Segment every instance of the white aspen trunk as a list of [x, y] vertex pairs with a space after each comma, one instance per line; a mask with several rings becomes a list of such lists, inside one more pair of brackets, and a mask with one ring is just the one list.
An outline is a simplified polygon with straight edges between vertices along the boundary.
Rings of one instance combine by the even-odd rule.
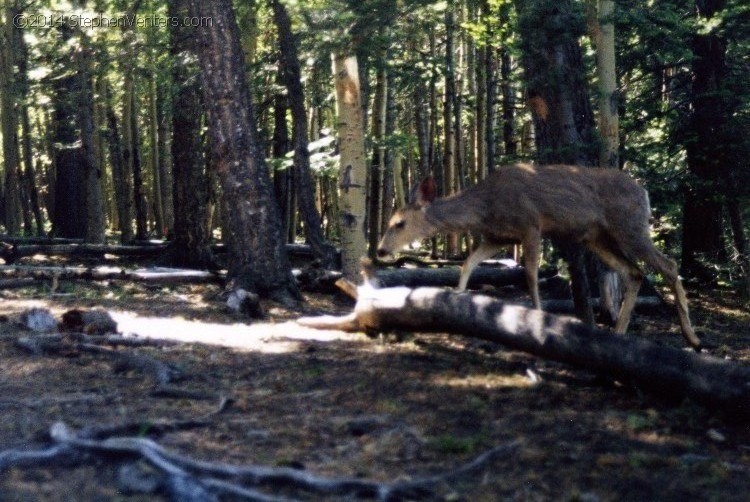
[[338, 214], [340, 223], [342, 258], [342, 271], [345, 277], [352, 279], [358, 277], [360, 258], [366, 254], [367, 244], [365, 232], [366, 198], [366, 184], [367, 166], [366, 162], [358, 65], [356, 56], [334, 54], [332, 58], [336, 95], [340, 157], [339, 180], [339, 209]]

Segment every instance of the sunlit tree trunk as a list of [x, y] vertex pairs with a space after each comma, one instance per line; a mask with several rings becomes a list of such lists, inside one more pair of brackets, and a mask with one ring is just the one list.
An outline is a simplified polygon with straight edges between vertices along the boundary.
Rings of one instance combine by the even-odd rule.
[[341, 232], [342, 264], [343, 275], [351, 279], [357, 279], [359, 272], [359, 259], [367, 253], [367, 242], [365, 232], [366, 202], [366, 187], [367, 169], [364, 140], [364, 130], [359, 80], [359, 72], [356, 57], [336, 53], [333, 57], [333, 71], [336, 95], [338, 132], [340, 157], [339, 182], [340, 193], [339, 202], [339, 220]]

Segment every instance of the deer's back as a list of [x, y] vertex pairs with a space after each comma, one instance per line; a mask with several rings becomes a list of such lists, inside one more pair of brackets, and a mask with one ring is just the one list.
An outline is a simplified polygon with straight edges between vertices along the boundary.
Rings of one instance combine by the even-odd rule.
[[648, 228], [649, 210], [647, 193], [627, 174], [617, 170], [558, 165], [546, 166], [537, 166], [526, 164], [517, 164], [500, 168], [483, 182], [467, 190], [471, 202], [481, 201], [483, 208], [483, 226], [486, 233], [491, 235], [496, 232], [498, 237], [507, 237], [524, 231], [530, 224], [538, 226], [544, 234], [585, 239], [586, 235], [594, 231], [610, 231], [616, 228], [619, 233], [641, 233]]

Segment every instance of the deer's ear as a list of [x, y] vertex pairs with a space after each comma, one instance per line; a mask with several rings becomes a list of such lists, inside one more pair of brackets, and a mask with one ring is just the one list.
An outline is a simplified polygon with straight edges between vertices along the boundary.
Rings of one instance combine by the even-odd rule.
[[416, 201], [419, 205], [423, 205], [428, 204], [433, 202], [436, 197], [437, 193], [437, 187], [435, 182], [432, 176], [428, 176], [423, 179], [418, 188], [416, 195]]

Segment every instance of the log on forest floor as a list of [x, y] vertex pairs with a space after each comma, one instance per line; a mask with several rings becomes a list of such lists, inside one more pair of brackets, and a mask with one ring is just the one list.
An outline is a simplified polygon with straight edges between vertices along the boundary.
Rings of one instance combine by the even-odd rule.
[[38, 279], [59, 280], [79, 279], [84, 280], [125, 280], [145, 282], [168, 283], [209, 283], [220, 282], [224, 280], [221, 274], [205, 271], [196, 270], [158, 267], [153, 267], [134, 269], [129, 269], [108, 266], [92, 267], [33, 266], [19, 265], [0, 266], [0, 276], [31, 277]]
[[509, 304], [489, 296], [434, 288], [411, 289], [404, 287], [376, 289], [366, 285], [358, 289], [358, 298], [353, 313], [342, 317], [329, 316], [302, 318], [297, 323], [308, 327], [354, 331], [406, 330], [460, 334], [494, 342], [544, 358], [557, 361], [601, 374], [673, 400], [688, 398], [709, 408], [714, 408], [750, 419], [750, 367], [706, 355], [660, 346], [647, 340], [591, 328], [577, 320]]
[[[378, 284], [382, 287], [404, 286], [413, 287], [421, 286], [448, 287], [456, 287], [459, 281], [460, 269], [455, 267], [444, 267], [446, 268], [386, 269], [377, 269], [375, 276]], [[504, 268], [481, 266], [474, 269], [468, 284], [468, 288], [477, 288], [483, 285], [501, 286], [512, 285], [526, 285], [526, 273], [524, 267]], [[539, 270], [539, 279], [545, 279], [555, 276], [558, 270], [554, 267], [546, 267]]]

